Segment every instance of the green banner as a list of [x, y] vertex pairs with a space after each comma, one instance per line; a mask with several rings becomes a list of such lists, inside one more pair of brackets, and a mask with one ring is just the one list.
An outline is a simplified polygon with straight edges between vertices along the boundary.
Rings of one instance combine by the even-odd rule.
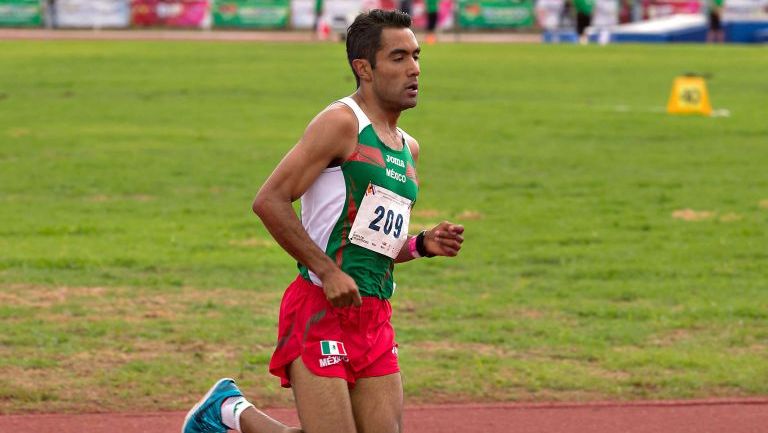
[[33, 26], [42, 26], [42, 10], [40, 0], [0, 0], [0, 26], [26, 27]]
[[526, 27], [533, 26], [534, 22], [534, 0], [459, 0], [459, 13], [458, 22], [461, 27], [470, 28], [507, 28]]
[[290, 12], [290, 0], [215, 0], [213, 4], [213, 20], [214, 26], [219, 27], [260, 28], [282, 28], [287, 26]]

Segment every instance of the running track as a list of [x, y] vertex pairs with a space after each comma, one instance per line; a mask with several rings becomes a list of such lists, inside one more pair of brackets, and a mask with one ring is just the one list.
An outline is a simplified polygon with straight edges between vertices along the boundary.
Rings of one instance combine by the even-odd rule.
[[[404, 431], [411, 433], [656, 433], [768, 433], [768, 398], [679, 401], [647, 401], [623, 403], [610, 402], [579, 404], [562, 403], [548, 404], [495, 404], [439, 405], [408, 407], [405, 412]], [[178, 433], [184, 416], [184, 412], [160, 412], [154, 413], [86, 414], [74, 415], [56, 414], [0, 416], [0, 433]], [[293, 409], [270, 409], [265, 412], [288, 424], [297, 425], [297, 418]]]

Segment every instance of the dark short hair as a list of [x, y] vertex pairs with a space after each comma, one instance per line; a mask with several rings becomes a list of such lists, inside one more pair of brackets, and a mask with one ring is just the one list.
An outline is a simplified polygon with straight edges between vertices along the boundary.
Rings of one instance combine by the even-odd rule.
[[375, 57], [377, 52], [381, 47], [381, 37], [382, 29], [387, 28], [410, 28], [411, 24], [411, 17], [407, 14], [398, 10], [387, 11], [379, 9], [372, 10], [359, 14], [347, 30], [346, 46], [348, 61], [355, 77], [359, 88], [360, 79], [352, 66], [352, 61], [356, 59], [367, 59], [374, 69], [376, 65]]

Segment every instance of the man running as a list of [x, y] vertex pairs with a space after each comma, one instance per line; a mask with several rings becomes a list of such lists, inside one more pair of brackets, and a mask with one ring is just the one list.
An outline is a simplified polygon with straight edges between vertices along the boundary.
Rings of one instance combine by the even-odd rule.
[[[457, 256], [463, 241], [463, 227], [446, 221], [416, 235], [407, 235], [411, 212], [419, 187], [415, 168], [419, 150], [417, 141], [396, 126], [402, 111], [417, 106], [420, 46], [410, 28], [411, 18], [402, 12], [374, 10], [359, 15], [349, 28], [346, 40], [348, 59], [358, 85], [357, 92], [328, 106], [311, 121], [301, 139], [283, 158], [257, 194], [253, 208], [277, 242], [299, 263], [299, 275], [285, 292], [280, 309], [277, 346], [270, 363], [270, 372], [280, 378], [283, 386], [292, 387], [303, 431], [307, 433], [396, 433], [401, 431], [403, 393], [389, 299], [395, 290], [394, 264], [422, 257]], [[247, 433], [277, 433], [296, 431], [273, 420], [251, 406], [230, 379], [221, 379], [189, 413], [182, 430], [186, 433], [232, 429]], [[291, 203], [301, 198], [301, 220], [296, 216]]]

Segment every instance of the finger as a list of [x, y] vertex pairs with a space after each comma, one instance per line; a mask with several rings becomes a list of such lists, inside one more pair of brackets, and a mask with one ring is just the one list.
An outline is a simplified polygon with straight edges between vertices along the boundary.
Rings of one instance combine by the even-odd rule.
[[461, 225], [454, 224], [449, 227], [449, 231], [455, 234], [462, 234], [464, 231], [464, 227]]
[[345, 296], [341, 298], [339, 307], [347, 307], [351, 305], [352, 303], [352, 301], [350, 297], [349, 296]]
[[456, 256], [458, 254], [458, 250], [451, 248], [446, 248], [448, 247], [441, 249], [441, 256], [452, 257]]
[[362, 299], [360, 295], [359, 291], [355, 290], [355, 291], [353, 294], [352, 302], [354, 306], [359, 307], [362, 305]]
[[457, 250], [461, 248], [461, 242], [457, 241], [458, 240], [446, 239], [441, 239], [440, 243], [440, 247], [445, 248]]
[[433, 238], [453, 237], [459, 235], [461, 235], [464, 231], [464, 227], [461, 225], [445, 223], [441, 223], [431, 231]]
[[454, 240], [459, 242], [463, 242], [464, 238], [460, 234], [450, 233], [443, 233], [440, 238], [440, 240]]
[[432, 236], [432, 240], [439, 242], [443, 241], [447, 239], [455, 239], [460, 235], [447, 230], [437, 230], [433, 232]]
[[442, 255], [450, 257], [453, 257], [458, 255], [459, 251], [458, 249], [449, 248], [445, 248], [444, 250], [443, 248], [443, 253]]
[[429, 232], [433, 235], [438, 235], [442, 232], [448, 231], [451, 225], [448, 221], [443, 221], [427, 232]]

